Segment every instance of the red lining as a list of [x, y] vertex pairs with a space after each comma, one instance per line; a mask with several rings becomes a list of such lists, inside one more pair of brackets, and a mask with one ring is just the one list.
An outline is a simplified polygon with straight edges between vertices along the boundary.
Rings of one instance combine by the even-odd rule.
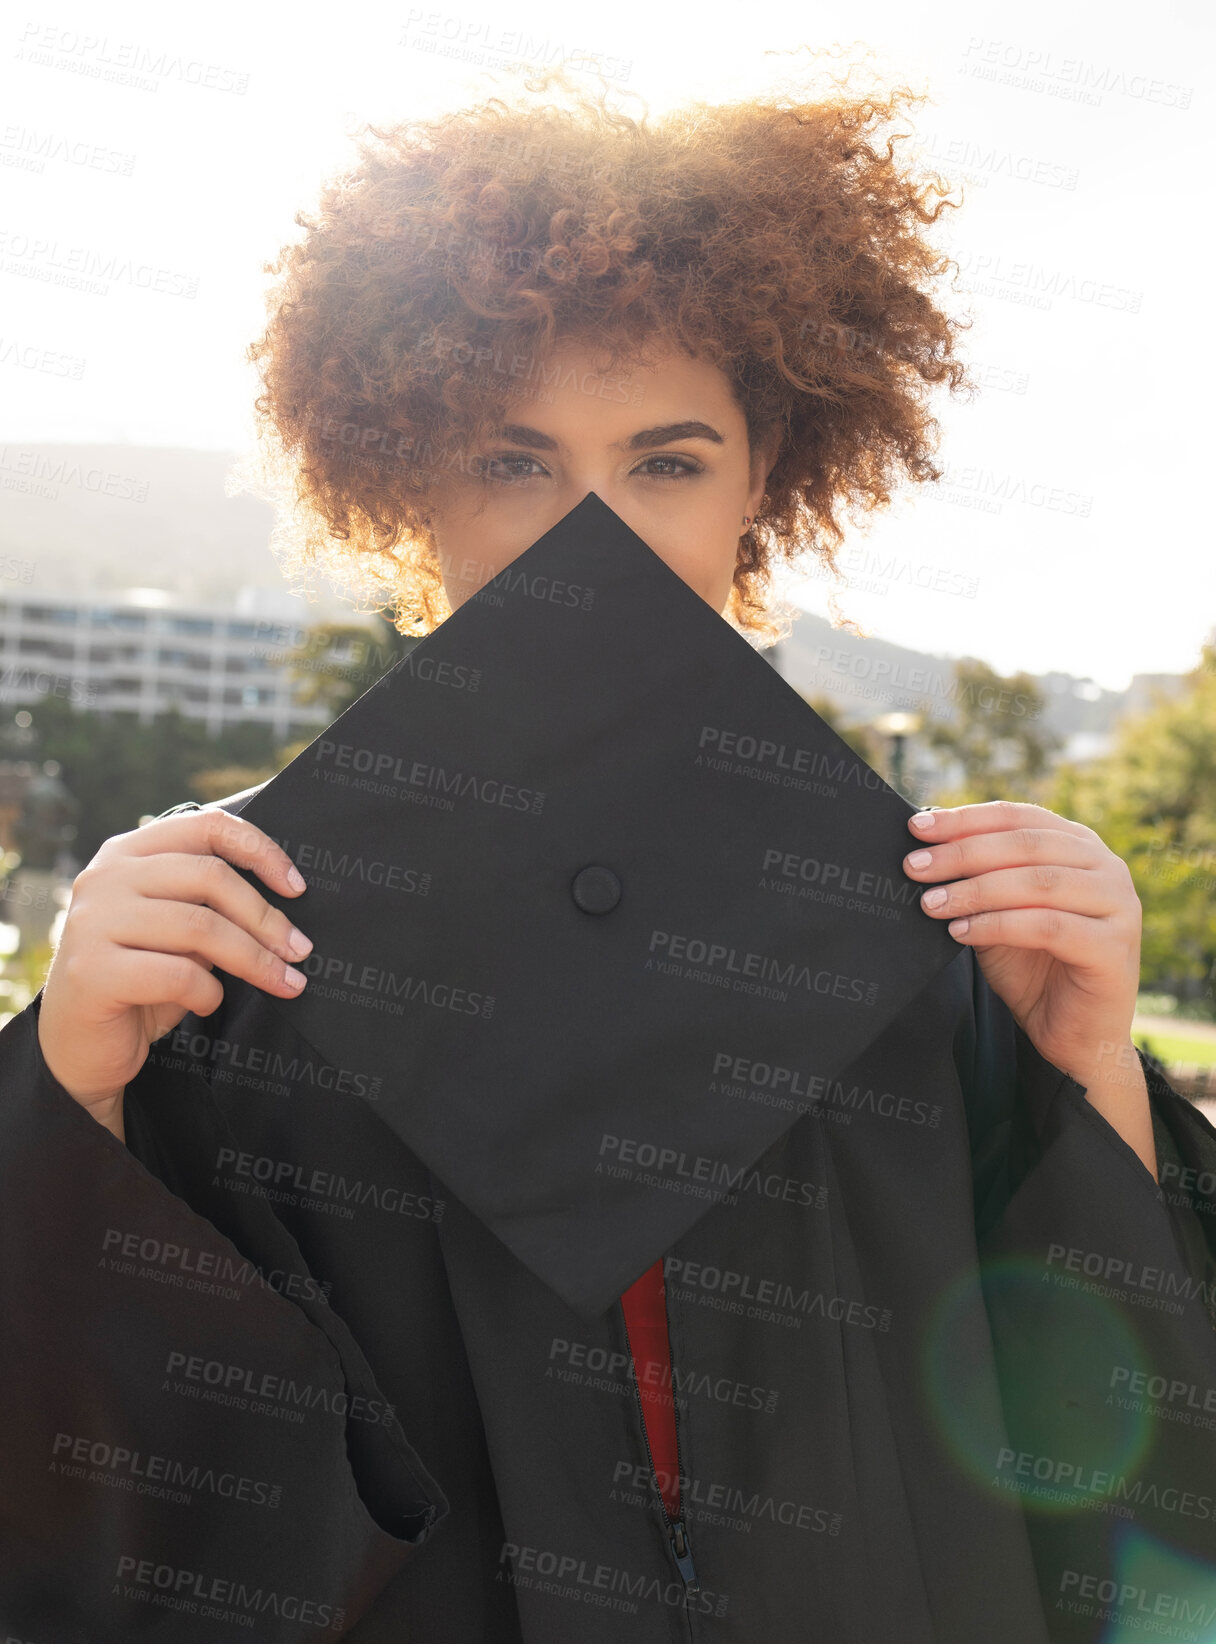
[[642, 1403], [644, 1420], [657, 1478], [665, 1506], [672, 1519], [678, 1518], [680, 1501], [670, 1349], [665, 1309], [663, 1263], [662, 1257], [630, 1286], [620, 1298]]

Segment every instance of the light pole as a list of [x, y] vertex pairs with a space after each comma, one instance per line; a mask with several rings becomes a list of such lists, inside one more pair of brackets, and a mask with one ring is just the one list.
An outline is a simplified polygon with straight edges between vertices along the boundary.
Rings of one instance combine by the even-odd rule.
[[895, 711], [878, 716], [870, 723], [880, 735], [891, 738], [892, 745], [889, 782], [891, 787], [904, 797], [904, 739], [919, 732], [923, 723], [923, 716], [915, 712]]

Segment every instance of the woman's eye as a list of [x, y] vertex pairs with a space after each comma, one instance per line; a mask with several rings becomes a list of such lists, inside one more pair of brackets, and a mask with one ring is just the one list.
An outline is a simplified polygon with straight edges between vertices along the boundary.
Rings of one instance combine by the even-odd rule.
[[[702, 465], [694, 460], [686, 457], [671, 455], [657, 455], [645, 459], [645, 463], [680, 464], [676, 472], [642, 474], [641, 477], [659, 479], [678, 479], [691, 476], [702, 471]], [[641, 469], [634, 471], [641, 473]]]
[[523, 473], [510, 469], [509, 465], [517, 463], [532, 463], [536, 468], [540, 467], [535, 458], [525, 453], [509, 453], [484, 458], [483, 473], [486, 479], [500, 483], [509, 483], [533, 477], [533, 473]]

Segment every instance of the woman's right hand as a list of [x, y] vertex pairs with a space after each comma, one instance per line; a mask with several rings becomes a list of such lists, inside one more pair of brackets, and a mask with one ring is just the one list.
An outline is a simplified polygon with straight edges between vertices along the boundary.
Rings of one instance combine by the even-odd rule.
[[48, 1070], [72, 1097], [123, 1141], [123, 1090], [144, 1065], [150, 1044], [176, 1026], [188, 1012], [207, 1016], [223, 1001], [223, 984], [211, 973], [214, 965], [281, 998], [296, 997], [306, 978], [289, 961], [304, 957], [313, 945], [305, 936], [292, 948], [293, 926], [285, 914], [268, 903], [230, 864], [251, 869], [278, 893], [297, 895], [305, 886], [288, 854], [251, 822], [217, 807], [165, 817], [108, 839], [76, 877], [62, 933], [44, 983], [38, 1021], [39, 1042]]

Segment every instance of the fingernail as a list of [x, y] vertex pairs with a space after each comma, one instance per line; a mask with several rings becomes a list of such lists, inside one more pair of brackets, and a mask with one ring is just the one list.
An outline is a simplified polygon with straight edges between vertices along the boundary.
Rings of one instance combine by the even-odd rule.
[[302, 988], [307, 979], [304, 973], [292, 967], [288, 966], [285, 971], [285, 982], [295, 990]]
[[926, 829], [932, 827], [936, 820], [936, 813], [932, 811], [924, 811], [912, 815], [909, 819], [911, 825], [919, 829]]
[[932, 851], [922, 849], [911, 853], [907, 860], [907, 865], [915, 869], [919, 869], [929, 866], [932, 860]]
[[309, 952], [312, 946], [311, 940], [301, 931], [293, 926], [290, 930], [287, 943], [289, 951], [294, 958], [302, 958]]
[[296, 867], [293, 865], [288, 869], [287, 878], [288, 883], [293, 889], [298, 891], [306, 888], [306, 882], [302, 875]]

